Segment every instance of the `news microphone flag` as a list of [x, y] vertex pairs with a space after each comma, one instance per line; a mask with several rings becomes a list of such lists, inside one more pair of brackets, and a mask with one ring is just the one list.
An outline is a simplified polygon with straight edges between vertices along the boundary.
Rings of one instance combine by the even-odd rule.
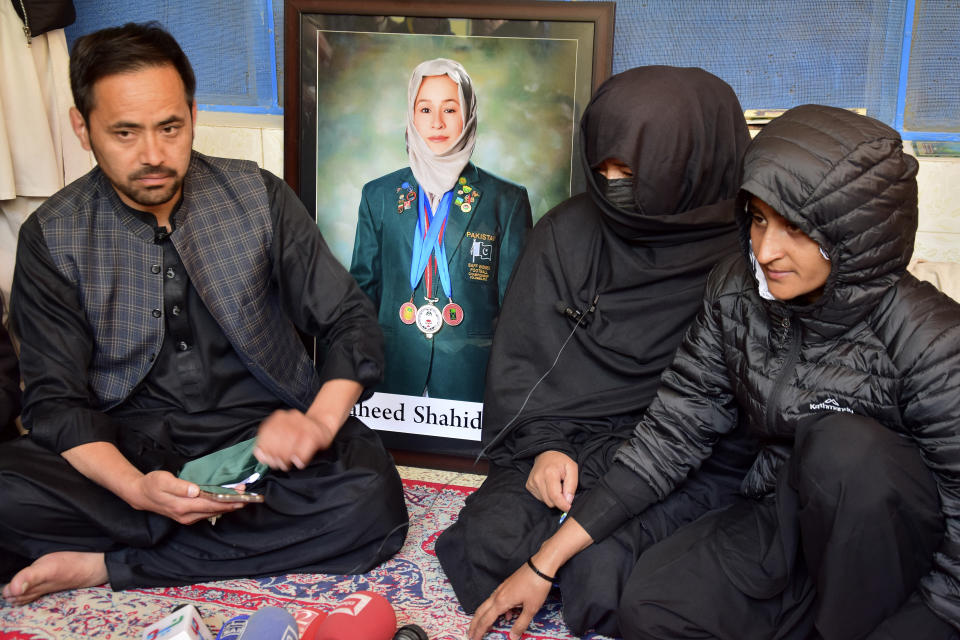
[[293, 614], [298, 626], [301, 640], [307, 638], [309, 634], [313, 634], [318, 626], [324, 621], [327, 616], [327, 612], [317, 608], [311, 607], [307, 607], [297, 611]]
[[147, 628], [143, 634], [142, 640], [213, 640], [213, 636], [203, 622], [199, 613], [193, 605], [186, 605], [179, 608], [172, 613], [153, 625]]
[[362, 591], [347, 596], [333, 609], [319, 625], [310, 627], [301, 640], [392, 640], [397, 626], [395, 613], [388, 600], [381, 595], [370, 591]]
[[247, 614], [241, 614], [226, 621], [221, 628], [215, 640], [239, 640], [245, 628], [247, 621], [250, 616]]

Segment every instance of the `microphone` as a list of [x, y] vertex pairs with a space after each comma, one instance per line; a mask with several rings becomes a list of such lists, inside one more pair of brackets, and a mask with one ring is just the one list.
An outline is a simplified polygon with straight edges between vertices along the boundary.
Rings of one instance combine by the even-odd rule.
[[250, 616], [247, 614], [240, 614], [224, 622], [215, 640], [239, 640], [244, 630]]
[[299, 633], [296, 621], [290, 613], [280, 607], [265, 607], [255, 612], [248, 620], [242, 633], [238, 640], [299, 640]]
[[590, 314], [595, 312], [600, 293], [597, 293], [590, 305], [585, 311], [568, 306], [564, 301], [557, 301], [554, 305], [556, 311], [561, 314], [566, 316], [581, 326], [586, 326], [590, 320]]
[[422, 628], [414, 624], [408, 624], [398, 629], [392, 640], [429, 640], [427, 634]]
[[211, 640], [213, 636], [209, 631], [196, 608], [192, 605], [185, 605], [178, 608], [171, 614], [162, 619], [145, 630], [141, 640], [155, 640], [159, 638], [166, 640]]
[[362, 591], [347, 596], [314, 628], [312, 624], [301, 640], [393, 640], [397, 625], [395, 612], [388, 600], [381, 595], [370, 591]]
[[328, 613], [320, 609], [312, 607], [309, 607], [298, 610], [293, 614], [298, 626], [301, 640], [314, 636], [317, 628], [326, 618]]

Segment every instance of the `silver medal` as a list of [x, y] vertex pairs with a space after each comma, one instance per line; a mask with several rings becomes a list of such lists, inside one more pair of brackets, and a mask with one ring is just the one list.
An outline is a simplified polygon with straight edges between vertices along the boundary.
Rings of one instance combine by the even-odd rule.
[[416, 324], [419, 330], [429, 339], [442, 327], [443, 323], [441, 311], [433, 304], [434, 300], [428, 299], [428, 303], [419, 307], [416, 313]]

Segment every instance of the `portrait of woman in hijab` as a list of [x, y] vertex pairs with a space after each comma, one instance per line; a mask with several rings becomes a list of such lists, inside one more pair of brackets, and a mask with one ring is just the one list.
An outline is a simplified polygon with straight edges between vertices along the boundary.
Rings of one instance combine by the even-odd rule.
[[496, 320], [510, 275], [532, 225], [531, 209], [526, 189], [471, 164], [478, 128], [478, 108], [471, 78], [460, 63], [439, 57], [422, 63], [413, 70], [408, 87], [406, 142], [409, 166], [367, 183], [362, 192], [350, 271], [378, 309], [378, 318], [386, 339], [386, 363], [384, 381], [376, 388], [379, 392], [479, 402], [483, 399], [485, 373]]

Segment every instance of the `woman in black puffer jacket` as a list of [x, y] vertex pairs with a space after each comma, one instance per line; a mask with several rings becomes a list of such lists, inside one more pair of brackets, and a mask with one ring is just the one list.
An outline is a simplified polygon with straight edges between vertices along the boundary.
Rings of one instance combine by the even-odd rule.
[[550, 577], [568, 558], [665, 496], [709, 455], [716, 442], [742, 421], [764, 442], [742, 487], [743, 498], [731, 507], [708, 514], [647, 551], [635, 565], [620, 605], [621, 633], [627, 638], [858, 638], [951, 638], [960, 624], [960, 305], [906, 273], [917, 225], [916, 161], [903, 153], [899, 134], [880, 122], [836, 108], [808, 105], [792, 109], [766, 127], [747, 150], [740, 201], [743, 255], [722, 261], [711, 274], [702, 309], [661, 383], [659, 394], [599, 485], [575, 502], [565, 525], [479, 608], [470, 631], [475, 639], [508, 607], [524, 607], [513, 628], [525, 627], [548, 593]]

